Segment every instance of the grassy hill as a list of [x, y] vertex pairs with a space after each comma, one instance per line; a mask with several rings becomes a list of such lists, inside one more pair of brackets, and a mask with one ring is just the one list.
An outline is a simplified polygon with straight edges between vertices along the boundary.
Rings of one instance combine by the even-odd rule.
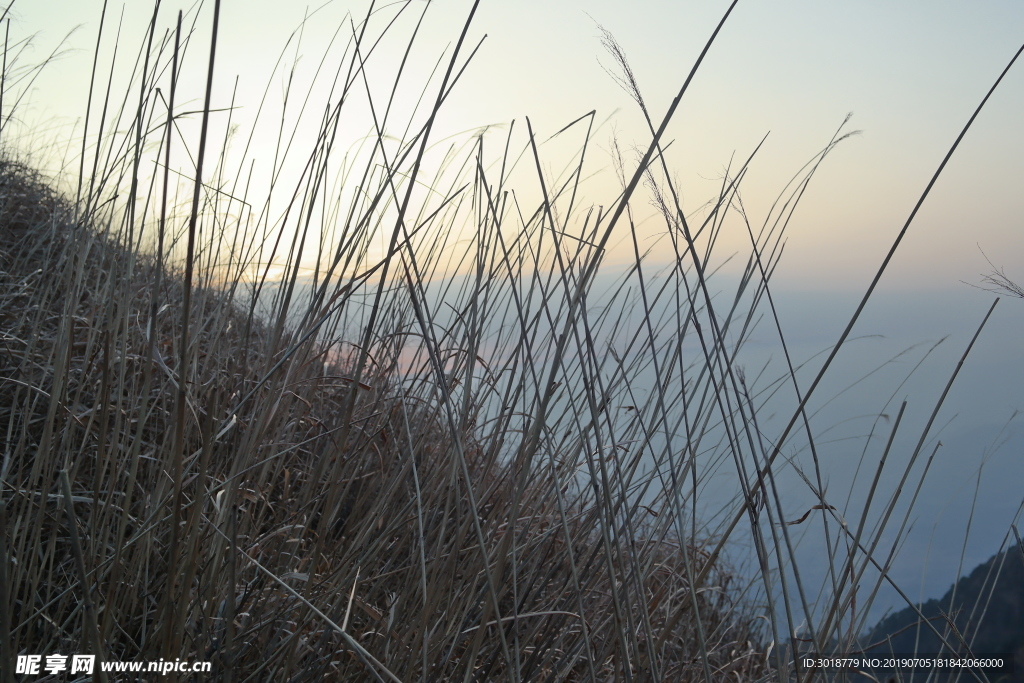
[[[76, 210], [27, 169], [9, 160], [0, 163], [0, 335], [0, 413], [7, 435], [3, 465], [6, 572], [0, 633], [8, 663], [16, 653], [98, 652], [106, 660], [211, 660], [219, 678], [297, 680], [424, 675], [445, 681], [472, 659], [485, 679], [502, 675], [503, 649], [514, 648], [524, 680], [585, 678], [588, 668], [603, 676], [618, 668], [625, 622], [646, 624], [642, 632], [659, 639], [659, 659], [679, 680], [690, 676], [703, 648], [716, 668], [748, 676], [762, 668], [753, 616], [730, 598], [728, 573], [706, 565], [709, 590], [691, 602], [683, 559], [674, 543], [651, 534], [635, 536], [635, 553], [613, 559], [616, 572], [640, 562], [646, 603], [618, 594], [602, 554], [600, 512], [551, 461], [518, 487], [511, 463], [498, 456], [501, 434], [467, 426], [455, 437], [449, 432], [430, 382], [402, 386], [394, 363], [374, 352], [379, 364], [358, 374], [346, 358], [329, 355], [316, 338], [277, 332], [221, 288], [193, 289], [190, 335], [182, 339], [183, 291], [181, 272], [159, 269], [151, 257], [125, 249], [116, 236], [75, 221]], [[698, 606], [706, 636], [699, 641], [692, 617], [673, 618]], [[654, 644], [641, 635], [631, 646], [645, 658]], [[185, 405], [178, 404], [181, 376], [186, 382]], [[183, 343], [189, 370], [180, 372]]]
[[[632, 158], [612, 142], [618, 195], [584, 202], [580, 187], [590, 175], [596, 111], [570, 122], [558, 134], [580, 146], [552, 167], [531, 124], [476, 131], [460, 144], [433, 139], [434, 123], [473, 51], [466, 38], [473, 15], [419, 92], [397, 94], [419, 25], [397, 18], [431, 3], [389, 3], [338, 29], [350, 41], [336, 63], [315, 67], [331, 88], [291, 91], [271, 115], [276, 147], [232, 145], [236, 105], [215, 65], [220, 5], [216, 1], [168, 23], [157, 2], [123, 94], [91, 88], [82, 123], [48, 178], [29, 165], [12, 111], [0, 111], [0, 572], [0, 683], [11, 681], [19, 656], [92, 653], [102, 662], [208, 662], [210, 673], [172, 672], [176, 680], [273, 681], [703, 681], [828, 680], [831, 672], [804, 670], [796, 654], [835, 641], [872, 607], [893, 526], [895, 554], [927, 465], [932, 413], [891, 492], [880, 485], [894, 443], [906, 403], [892, 422], [885, 447], [864, 446], [876, 474], [862, 512], [840, 516], [819, 462], [810, 398], [851, 331], [917, 210], [912, 214], [839, 340], [811, 363], [818, 375], [809, 384], [786, 350], [775, 377], [745, 367], [743, 351], [754, 331], [788, 349], [768, 284], [782, 255], [786, 228], [819, 164], [848, 134], [843, 127], [788, 183], [756, 228], [739, 195], [750, 159], [726, 173], [719, 192], [697, 215], [684, 211], [663, 135], [691, 81], [688, 76], [660, 122], [649, 113], [622, 50], [607, 31], [602, 34], [624, 86], [650, 125], [651, 141]], [[632, 254], [607, 293], [593, 290], [614, 237]], [[813, 578], [799, 571], [798, 538], [827, 554], [831, 576]], [[661, 233], [655, 247], [638, 238], [633, 206], [642, 200], [655, 207]], [[744, 263], [724, 294], [716, 272], [736, 255], [718, 252], [749, 241]], [[782, 475], [798, 481], [805, 496], [796, 515], [776, 481]], [[336, 143], [355, 120], [372, 132], [349, 151]], [[754, 569], [741, 573], [724, 559], [732, 548], [748, 549]], [[708, 501], [708, 483], [725, 474], [736, 494]], [[12, 57], [0, 94], [28, 82]], [[740, 242], [720, 239], [726, 228], [737, 228]]]

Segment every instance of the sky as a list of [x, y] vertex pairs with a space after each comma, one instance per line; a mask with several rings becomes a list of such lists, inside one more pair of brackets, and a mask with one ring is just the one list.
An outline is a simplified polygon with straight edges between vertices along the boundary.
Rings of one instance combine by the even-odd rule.
[[[717, 192], [731, 158], [744, 159], [765, 139], [744, 182], [743, 200], [756, 223], [795, 173], [827, 144], [850, 112], [846, 131], [861, 131], [838, 146], [816, 175], [790, 225], [785, 257], [774, 278], [794, 339], [809, 355], [833, 342], [930, 179], [980, 101], [1024, 41], [1024, 4], [1016, 2], [846, 2], [740, 0], [698, 71], [667, 132], [669, 166], [679, 181], [685, 209], [696, 214]], [[659, 122], [727, 8], [727, 2], [564, 0], [482, 1], [469, 27], [466, 43], [479, 47], [437, 122], [436, 140], [491, 126], [503, 135], [512, 120], [521, 128], [527, 118], [541, 141], [592, 109], [598, 113], [587, 201], [608, 206], [619, 191], [610, 154], [614, 137], [624, 149], [646, 146], [651, 138], [636, 105], [609, 74], [616, 66], [601, 44], [601, 27], [613, 33], [627, 56], [654, 119]], [[1024, 136], [1019, 126], [1024, 103], [1024, 62], [1010, 70], [934, 186], [880, 284], [877, 301], [857, 333], [886, 335], [890, 342], [878, 355], [950, 334], [949, 358], [933, 372], [943, 383], [994, 296], [973, 288], [993, 266], [1024, 282]], [[288, 70], [298, 61], [295, 84], [307, 83], [339, 27], [344, 41], [347, 12], [362, 18], [366, 3], [336, 2], [321, 6], [265, 0], [224, 0], [214, 106], [227, 107], [238, 75], [238, 123], [243, 127], [270, 80], [271, 101], [285, 92]], [[36, 34], [26, 60], [45, 58], [74, 27], [65, 52], [38, 76], [23, 118], [41, 143], [65, 139], [81, 123], [102, 2], [95, 0], [19, 0], [14, 6], [11, 37]], [[1014, 409], [1024, 408], [1024, 366], [1019, 357], [1024, 301], [1006, 300], [997, 309], [972, 364], [966, 365], [950, 409], [968, 416], [955, 426], [952, 441], [999, 427]], [[408, 79], [411, 84], [424, 81], [438, 58], [456, 43], [473, 3], [460, 0], [435, 0], [426, 15]], [[963, 472], [977, 472], [981, 451], [960, 470], [953, 466], [927, 507], [936, 517], [947, 502], [963, 496]], [[124, 53], [134, 53], [152, 10], [149, 2], [133, 2], [123, 8]], [[976, 526], [1007, 529], [1005, 480], [991, 464], [988, 516]], [[201, 70], [208, 40], [212, 2], [200, 11], [191, 68]], [[542, 145], [551, 174], [563, 167], [572, 145], [556, 139]], [[939, 595], [949, 583], [951, 560], [929, 573], [929, 592]], [[971, 556], [979, 562], [993, 553], [997, 533], [983, 532]], [[380, 74], [398, 66], [401, 42], [385, 43]], [[908, 545], [921, 557], [935, 526], [922, 523], [922, 532]], [[612, 239], [611, 261], [629, 261], [628, 242], [621, 236]], [[123, 6], [110, 2], [106, 32], [114, 31]], [[644, 223], [648, 245], [653, 245], [659, 223], [649, 216]], [[746, 236], [728, 235], [724, 246], [742, 250]], [[420, 92], [412, 86], [400, 105], [411, 108]], [[162, 26], [168, 26], [177, 4], [161, 8]], [[355, 126], [345, 132], [352, 143], [368, 131]], [[816, 312], [830, 301], [841, 301], [846, 309]], [[308, 15], [298, 49], [294, 32]], [[991, 459], [1020, 457], [1013, 449]], [[271, 76], [281, 53], [284, 66]]]
[[[714, 195], [731, 157], [746, 158], [767, 134], [743, 188], [751, 216], [761, 216], [791, 176], [827, 143], [848, 113], [854, 114], [846, 129], [862, 131], [836, 149], [814, 181], [789, 229], [788, 255], [776, 287], [864, 288], [932, 174], [979, 102], [1019, 46], [1024, 25], [1024, 7], [1017, 3], [889, 2], [837, 3], [740, 1], [705, 59], [668, 130], [670, 166], [680, 179], [686, 210], [695, 210]], [[635, 104], [607, 73], [616, 67], [601, 45], [599, 26], [609, 30], [623, 46], [654, 119], [659, 121], [728, 5], [723, 2], [524, 1], [481, 2], [468, 32], [468, 43], [483, 41], [437, 125], [448, 134], [528, 118], [541, 140], [591, 109], [604, 124], [595, 136], [594, 169], [606, 176], [593, 186], [592, 201], [606, 204], [617, 189], [609, 153], [613, 134], [623, 147], [645, 146], [650, 139]], [[956, 289], [962, 280], [975, 283], [990, 269], [981, 250], [1000, 267], [1024, 280], [1024, 195], [1018, 190], [1024, 175], [1024, 143], [1016, 117], [1024, 106], [1024, 68], [1017, 66], [1004, 80], [936, 185], [896, 257], [884, 285], [904, 289]], [[367, 5], [345, 1], [316, 5], [257, 1], [224, 3], [218, 63], [218, 97], [225, 106], [236, 74], [241, 81], [237, 100], [252, 111], [285, 44], [307, 12], [314, 18], [303, 27], [299, 70], [311, 71], [348, 12], [361, 18]], [[44, 57], [71, 28], [79, 27], [66, 45], [73, 48], [41, 74], [32, 97], [35, 117], [80, 121], [86, 99], [91, 54], [102, 5], [99, 1], [38, 0], [14, 5], [15, 35], [37, 32], [33, 54]], [[458, 38], [472, 3], [436, 0], [426, 16], [416, 66], [422, 74]], [[124, 6], [122, 52], [132, 52], [152, 11], [148, 1]], [[205, 52], [210, 12], [207, 8], [196, 32]], [[284, 72], [277, 71], [270, 98], [284, 90]], [[167, 26], [175, 8], [166, 2], [161, 14]], [[119, 17], [122, 7], [110, 2], [108, 21]], [[294, 40], [284, 58], [286, 67], [295, 61]]]

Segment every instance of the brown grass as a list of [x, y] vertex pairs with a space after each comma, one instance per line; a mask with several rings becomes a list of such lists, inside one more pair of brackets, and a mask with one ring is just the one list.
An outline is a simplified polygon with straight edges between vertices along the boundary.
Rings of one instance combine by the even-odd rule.
[[[270, 330], [219, 290], [198, 290], [196, 320], [206, 321], [196, 340], [196, 378], [191, 383], [182, 508], [174, 511], [165, 453], [173, 430], [175, 326], [181, 307], [181, 278], [164, 274], [153, 360], [148, 359], [147, 319], [156, 266], [92, 227], [73, 225], [74, 209], [25, 168], [7, 160], [0, 166], [4, 353], [0, 407], [9, 438], [4, 481], [10, 551], [11, 651], [79, 652], [87, 626], [81, 606], [86, 589], [99, 606], [99, 634], [108, 660], [159, 659], [164, 640], [174, 642], [173, 656], [213, 661], [224, 676], [299, 680], [367, 676], [366, 664], [310, 606], [314, 605], [401, 679], [447, 680], [465, 671], [469, 657], [478, 678], [497, 678], [504, 668], [494, 615], [482, 626], [485, 556], [495, 557], [506, 534], [516, 534], [515, 561], [492, 567], [506, 639], [513, 641], [523, 680], [586, 679], [589, 666], [603, 680], [621, 668], [617, 631], [636, 628], [636, 654], [652, 656], [646, 633], [657, 634], [675, 612], [692, 608], [678, 544], [641, 533], [620, 571], [644, 566], [643, 605], [627, 600], [628, 610], [616, 615], [610, 579], [598, 554], [599, 513], [556, 467], [541, 469], [516, 501], [510, 468], [471, 427], [461, 434], [470, 480], [461, 479], [450, 435], [429, 397], [409, 395], [384, 368], [364, 376], [348, 429], [339, 429], [353, 369], [338, 361], [325, 363], [324, 349], [309, 341], [237, 411], [228, 410], [233, 401], [252, 390], [264, 368], [291, 343], [286, 335], [274, 350]], [[714, 570], [699, 598], [710, 661], [717, 672], [752, 676], [765, 666], [749, 616], [733, 600], [730, 573]], [[692, 620], [681, 619], [659, 644], [663, 676], [680, 681], [700, 672]], [[84, 585], [77, 576], [58, 482], [67, 469], [88, 574]], [[168, 537], [172, 523], [184, 525], [178, 555], [168, 558]], [[486, 552], [481, 554], [470, 528], [476, 515], [485, 531]], [[161, 615], [164, 604], [172, 605], [173, 618]], [[475, 490], [475, 511], [465, 493]]]
[[[531, 122], [517, 153], [511, 130], [497, 159], [484, 152], [484, 133], [438, 160], [430, 138], [435, 117], [462, 73], [471, 19], [423, 92], [425, 108], [400, 125], [371, 97], [365, 67], [396, 18], [417, 9], [399, 2], [350, 23], [351, 36], [301, 177], [275, 179], [262, 206], [250, 196], [245, 162], [232, 178], [225, 151], [206, 155], [208, 125], [214, 102], [216, 28], [210, 43], [198, 155], [174, 101], [180, 64], [202, 39], [198, 28], [184, 47], [182, 14], [161, 40], [156, 10], [120, 111], [109, 93], [89, 102], [74, 199], [24, 164], [5, 124], [0, 171], [0, 428], [6, 433], [0, 481], [0, 654], [7, 681], [18, 653], [96, 653], [101, 661], [209, 660], [216, 680], [580, 681], [811, 680], [794, 652], [849, 651], [905, 527], [887, 557], [878, 546], [901, 492], [882, 504], [884, 523], [871, 527], [867, 508], [850, 528], [826, 499], [805, 405], [864, 306], [863, 302], [813, 384], [801, 392], [793, 362], [780, 380], [749, 383], [736, 359], [769, 296], [786, 224], [820, 162], [844, 135], [839, 134], [794, 181], [758, 231], [751, 226], [737, 194], [748, 165], [729, 171], [701, 226], [689, 224], [665, 160], [663, 135], [693, 73], [660, 124], [651, 118], [624, 54], [607, 31], [604, 37], [649, 125], [653, 141], [634, 165], [616, 150], [623, 192], [605, 206], [576, 205], [595, 115], [582, 116], [559, 134], [585, 132], [578, 161], [559, 177], [546, 173]], [[776, 457], [799, 421], [815, 458], [810, 487], [831, 570], [817, 600], [804, 586], [775, 481]], [[728, 215], [739, 216], [752, 245], [742, 280], [725, 306], [714, 295], [714, 246]], [[631, 203], [642, 184], [650, 190], [675, 259], [657, 274], [639, 245]], [[343, 108], [362, 91], [375, 127], [365, 154], [339, 159], [333, 144]], [[636, 261], [605, 298], [592, 289], [614, 231], [630, 231]], [[701, 518], [703, 486], [723, 464], [734, 467], [739, 491], [715, 526]], [[790, 385], [796, 397], [789, 427], [770, 439], [758, 423], [768, 398]], [[526, 158], [541, 199], [523, 206], [505, 170]], [[729, 567], [721, 552], [741, 536], [757, 556], [753, 580]], [[854, 610], [864, 571], [878, 570], [867, 603]], [[283, 115], [275, 155], [294, 155]], [[280, 281], [266, 277], [271, 263], [283, 269]], [[903, 475], [907, 480], [931, 423]]]

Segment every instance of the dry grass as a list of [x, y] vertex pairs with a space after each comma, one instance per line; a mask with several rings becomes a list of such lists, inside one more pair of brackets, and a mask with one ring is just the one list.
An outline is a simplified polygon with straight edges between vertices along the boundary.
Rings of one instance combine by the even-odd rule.
[[[814, 445], [804, 408], [818, 381], [801, 392], [793, 365], [779, 381], [750, 384], [735, 359], [769, 297], [785, 225], [813, 174], [841, 134], [797, 178], [759, 231], [750, 225], [737, 194], [747, 166], [731, 171], [701, 226], [689, 226], [667, 167], [661, 138], [679, 97], [635, 164], [618, 158], [623, 191], [603, 209], [575, 204], [595, 117], [586, 115], [565, 129], [586, 132], [578, 159], [562, 177], [546, 175], [531, 125], [516, 157], [512, 131], [497, 160], [484, 153], [484, 136], [445, 157], [426, 181], [433, 120], [461, 72], [468, 27], [423, 93], [430, 106], [399, 125], [371, 95], [364, 68], [391, 17], [417, 9], [405, 2], [351, 23], [351, 38], [302, 178], [273, 192], [292, 199], [277, 224], [270, 201], [252, 206], [244, 170], [232, 179], [223, 158], [206, 152], [217, 34], [214, 20], [200, 142], [186, 154], [175, 105], [182, 22], [160, 39], [155, 15], [126, 104], [115, 114], [110, 95], [89, 105], [116, 121], [82, 133], [82, 181], [74, 198], [66, 198], [8, 151], [0, 163], [0, 425], [6, 434], [2, 468], [3, 609], [0, 622], [4, 675], [16, 653], [96, 652], [102, 660], [211, 660], [216, 680], [582, 681], [811, 679], [786, 652], [852, 648], [859, 615], [850, 608], [865, 570], [892, 562], [876, 549], [897, 500], [886, 501], [880, 526], [840, 524], [812, 472], [832, 578], [817, 600], [802, 582], [772, 471], [781, 447], [798, 422]], [[742, 217], [752, 248], [740, 286], [725, 307], [712, 295], [713, 247], [729, 212]], [[630, 203], [644, 184], [662, 213], [675, 262], [656, 276], [639, 246]], [[372, 151], [338, 162], [333, 143], [343, 109], [361, 91], [374, 106]], [[712, 470], [733, 465], [741, 492], [718, 527], [700, 522], [697, 499]], [[591, 289], [615, 230], [631, 232], [636, 263], [601, 301]], [[757, 426], [766, 397], [791, 386], [796, 398], [790, 427], [771, 441]], [[721, 550], [746, 529], [759, 564], [753, 586], [725, 563]], [[505, 171], [517, 158], [536, 171], [539, 203], [522, 207]], [[604, 40], [625, 74], [621, 82], [648, 114], [624, 55], [607, 32]], [[178, 165], [191, 186], [164, 169], [148, 179], [138, 169]], [[279, 282], [266, 279], [270, 262], [283, 268]], [[289, 148], [283, 118], [277, 153]], [[179, 183], [193, 199], [176, 200]]]
[[[347, 408], [352, 368], [327, 358], [318, 342], [301, 343], [288, 362], [236, 411], [230, 405], [253, 390], [273, 358], [294, 347], [285, 336], [275, 347], [270, 330], [218, 290], [197, 290], [195, 320], [207, 321], [196, 338], [180, 506], [173, 505], [175, 490], [167, 455], [174, 429], [176, 335], [182, 304], [182, 279], [172, 273], [162, 276], [161, 313], [151, 349], [146, 334], [155, 264], [123, 250], [112, 236], [72, 224], [74, 209], [22, 166], [3, 162], [0, 224], [3, 240], [3, 418], [9, 437], [4, 469], [6, 518], [10, 544], [11, 651], [78, 651], [91, 625], [82, 605], [86, 589], [99, 609], [96, 626], [107, 659], [158, 659], [162, 653], [213, 661], [223, 676], [305, 680], [367, 675], [359, 655], [312, 606], [340, 625], [400, 679], [450, 680], [472, 666], [478, 678], [491, 679], [505, 670], [494, 613], [487, 606], [484, 557], [496, 558], [509, 534], [516, 536], [513, 561], [489, 561], [502, 626], [523, 680], [587, 679], [590, 666], [601, 680], [620, 670], [620, 633], [631, 630], [630, 653], [650, 658], [656, 636], [662, 676], [682, 680], [700, 672], [692, 619], [677, 619], [669, 633], [662, 629], [675, 614], [692, 609], [680, 548], [649, 525], [635, 523], [632, 551], [619, 538], [613, 566], [641, 591], [642, 602], [617, 594], [601, 553], [602, 512], [554, 461], [538, 468], [518, 495], [510, 464], [498, 457], [482, 430], [466, 428], [455, 449], [428, 381], [415, 382], [423, 396], [402, 387], [392, 367], [364, 373], [354, 406]], [[713, 567], [699, 600], [709, 660], [716, 672], [750, 676], [765, 668], [750, 613], [732, 602], [729, 573]], [[87, 577], [78, 575], [59, 481], [67, 469]], [[177, 554], [168, 554], [171, 525], [182, 525]], [[473, 519], [484, 529], [484, 552], [475, 540]], [[707, 554], [694, 547], [698, 570]]]

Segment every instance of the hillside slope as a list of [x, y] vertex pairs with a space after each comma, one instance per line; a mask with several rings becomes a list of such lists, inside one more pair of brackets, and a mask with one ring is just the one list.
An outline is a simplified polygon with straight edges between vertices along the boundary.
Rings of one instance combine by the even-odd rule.
[[[1013, 657], [1014, 663], [1013, 676], [1001, 680], [1024, 681], [1024, 563], [1020, 549], [1012, 547], [992, 557], [961, 578], [940, 599], [932, 599], [920, 605], [920, 611], [951, 645], [959, 645], [959, 653], [968, 652], [949, 625], [951, 621], [975, 655], [1000, 655]], [[883, 656], [887, 653], [919, 653], [926, 655], [949, 651], [942, 648], [938, 636], [929, 628], [923, 625], [917, 613], [909, 607], [881, 620], [865, 637], [864, 643], [878, 644], [869, 651]]]

